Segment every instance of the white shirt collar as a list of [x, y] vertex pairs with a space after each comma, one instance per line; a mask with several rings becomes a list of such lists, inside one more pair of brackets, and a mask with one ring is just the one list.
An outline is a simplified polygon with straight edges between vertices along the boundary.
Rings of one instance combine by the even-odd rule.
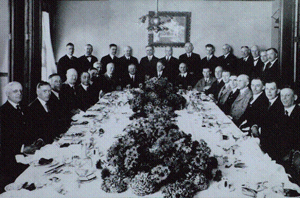
[[128, 56], [124, 55], [126, 59], [130, 59], [130, 56]]
[[242, 94], [246, 91], [248, 87], [247, 86], [242, 89], [240, 89], [240, 93]]
[[153, 55], [149, 56], [148, 57], [147, 55], [148, 59], [152, 60], [153, 56]]
[[183, 73], [180, 73], [181, 77], [187, 77], [187, 72]]
[[129, 72], [129, 76], [132, 77], [130, 78], [135, 77], [135, 74], [130, 74]]
[[255, 58], [252, 58], [255, 60], [253, 61], [257, 61], [261, 58], [259, 56]]
[[222, 78], [218, 79], [217, 80], [219, 84], [222, 80]]
[[232, 88], [232, 92], [235, 93], [238, 88], [236, 86], [233, 90]]
[[226, 88], [230, 88], [230, 83], [228, 82], [229, 83], [225, 83], [225, 86]]
[[271, 64], [269, 68], [271, 68], [278, 58], [277, 58], [273, 61], [269, 63]]
[[68, 82], [67, 82], [71, 88], [75, 87], [75, 85], [73, 85]]
[[245, 57], [244, 56], [243, 60], [247, 61], [249, 57], [249, 56]]
[[263, 91], [258, 94], [253, 95], [253, 100], [249, 103], [253, 104], [258, 97], [263, 93]]
[[274, 102], [275, 102], [278, 97], [277, 95], [274, 99], [268, 101], [271, 103], [271, 107], [272, 106]]
[[110, 59], [114, 59], [115, 56], [110, 54], [108, 55], [112, 58]]
[[65, 54], [69, 57], [70, 60], [73, 56], [70, 56], [69, 54]]
[[230, 53], [228, 53], [224, 55], [225, 59], [227, 58]]
[[47, 113], [48, 111], [48, 110], [45, 105], [46, 105], [46, 102], [38, 97], [36, 98], [38, 99], [45, 110]]
[[207, 55], [207, 59], [211, 59], [213, 56], [214, 55]]
[[20, 105], [8, 99], [8, 102], [16, 109], [17, 109], [17, 105]]
[[86, 91], [88, 90], [86, 89], [90, 86], [87, 86], [81, 83], [81, 85], [84, 89]]
[[51, 90], [54, 95], [59, 99], [59, 93], [53, 90]]
[[288, 112], [288, 116], [290, 116], [296, 105], [295, 103], [294, 105], [290, 106], [292, 107], [284, 108], [286, 112], [287, 111]]

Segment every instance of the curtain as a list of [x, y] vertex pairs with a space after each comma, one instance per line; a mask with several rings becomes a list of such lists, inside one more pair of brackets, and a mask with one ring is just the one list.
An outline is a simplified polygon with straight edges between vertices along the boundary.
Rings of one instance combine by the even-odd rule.
[[42, 13], [42, 71], [42, 75], [41, 79], [44, 81], [46, 81], [48, 80], [48, 76], [52, 74], [57, 72], [57, 68], [55, 62], [53, 50], [51, 41], [50, 28], [50, 22], [49, 13], [44, 11]]

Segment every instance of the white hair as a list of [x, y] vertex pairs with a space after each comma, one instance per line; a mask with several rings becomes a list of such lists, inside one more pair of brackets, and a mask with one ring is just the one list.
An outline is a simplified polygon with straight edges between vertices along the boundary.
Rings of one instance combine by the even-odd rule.
[[16, 85], [20, 85], [22, 87], [21, 83], [20, 83], [16, 81], [11, 81], [13, 82], [8, 83], [4, 88], [6, 96], [8, 96], [8, 92], [11, 91], [13, 86]]

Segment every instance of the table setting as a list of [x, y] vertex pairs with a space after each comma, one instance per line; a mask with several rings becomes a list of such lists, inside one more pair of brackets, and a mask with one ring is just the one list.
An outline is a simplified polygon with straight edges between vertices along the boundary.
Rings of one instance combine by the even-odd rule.
[[[134, 115], [133, 106], [130, 102], [134, 97], [131, 90], [108, 93], [93, 106], [86, 111], [73, 116], [71, 126], [66, 133], [51, 144], [46, 145], [32, 155], [24, 156], [20, 155], [15, 157], [19, 162], [30, 165], [14, 182], [5, 187], [5, 191], [0, 197], [138, 197], [142, 196], [149, 197], [173, 197], [176, 188], [176, 193], [181, 190], [179, 183], [188, 179], [179, 180], [173, 175], [176, 165], [161, 165], [157, 163], [150, 167], [149, 159], [138, 159], [137, 162], [143, 163], [147, 160], [146, 168], [134, 163], [137, 158], [149, 151], [150, 155], [165, 156], [152, 159], [163, 161], [170, 158], [160, 151], [161, 147], [168, 151], [175, 148], [174, 154], [180, 155], [185, 152], [180, 159], [184, 159], [192, 165], [183, 165], [179, 167], [189, 167], [186, 173], [191, 175], [182, 178], [190, 178], [193, 184], [193, 194], [187, 195], [193, 197], [300, 197], [300, 187], [289, 181], [289, 177], [282, 166], [273, 161], [268, 155], [262, 152], [259, 146], [259, 139], [242, 132], [217, 106], [209, 97], [194, 91], [182, 92], [181, 96], [186, 99], [186, 104], [175, 111], [176, 117], [168, 117], [167, 111], [162, 110], [152, 118], [152, 114], [148, 114], [148, 117], [135, 119]], [[146, 127], [151, 124], [159, 129], [162, 122], [166, 126], [177, 126], [167, 131], [157, 129], [158, 137], [166, 137], [159, 132], [169, 135], [176, 132], [181, 135], [175, 141], [170, 143], [174, 148], [164, 148], [169, 140], [161, 138], [153, 139], [153, 142], [145, 152], [143, 147], [149, 142], [153, 135], [141, 140], [139, 135], [151, 133]], [[191, 161], [198, 159], [192, 150], [196, 148], [205, 150], [205, 154], [200, 154], [210, 167], [209, 162], [216, 165], [209, 170], [209, 174], [204, 173], [207, 169], [199, 167], [203, 172], [199, 171]], [[114, 158], [124, 156], [125, 162], [121, 164]], [[155, 180], [156, 184], [147, 183], [149, 179]], [[158, 120], [161, 115], [166, 116], [165, 120]], [[202, 175], [206, 175], [205, 182], [201, 181]], [[134, 130], [136, 130], [135, 138], [131, 138]], [[195, 143], [203, 146], [195, 147]], [[147, 181], [142, 186], [141, 181]], [[147, 188], [147, 192], [140, 187]], [[121, 169], [127, 170], [124, 174]]]

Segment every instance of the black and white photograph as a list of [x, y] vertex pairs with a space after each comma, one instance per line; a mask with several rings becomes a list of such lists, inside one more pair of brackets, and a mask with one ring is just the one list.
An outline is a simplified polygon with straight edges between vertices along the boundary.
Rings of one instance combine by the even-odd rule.
[[300, 197], [300, 13], [300, 0], [0, 0], [0, 198], [122, 198], [133, 197], [162, 198], [188, 198], [209, 197], [213, 198], [260, 197], [264, 198], [287, 197]]

